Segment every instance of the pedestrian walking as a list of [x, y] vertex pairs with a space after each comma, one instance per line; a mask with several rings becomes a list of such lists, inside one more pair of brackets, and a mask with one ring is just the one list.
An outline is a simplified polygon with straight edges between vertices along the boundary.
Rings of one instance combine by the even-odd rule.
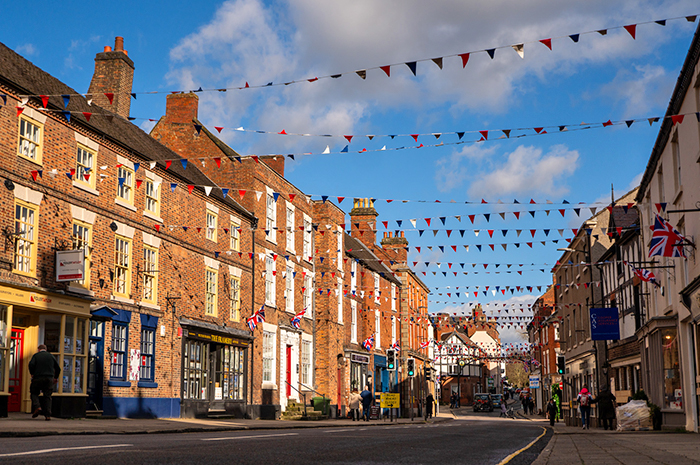
[[533, 415], [535, 412], [535, 407], [536, 407], [534, 399], [531, 396], [529, 399], [530, 415]]
[[577, 397], [581, 414], [582, 424], [582, 429], [589, 429], [590, 423], [590, 413], [592, 397], [590, 393], [587, 388], [587, 384], [584, 384], [580, 392]]
[[369, 421], [370, 413], [370, 407], [372, 403], [373, 399], [373, 395], [369, 390], [371, 386], [366, 386], [364, 390], [359, 394], [362, 400], [363, 414], [365, 421]]
[[360, 395], [355, 388], [351, 393], [349, 397], [349, 405], [351, 416], [353, 421], [360, 421], [360, 404], [362, 399]]
[[604, 430], [613, 429], [613, 420], [615, 419], [616, 403], [616, 398], [606, 385], [604, 385], [596, 398], [590, 403], [598, 403], [598, 415], [603, 424]]
[[507, 417], [507, 408], [506, 401], [504, 398], [503, 401], [501, 403], [501, 412], [499, 417]]
[[[45, 344], [38, 345], [38, 351], [31, 359], [28, 365], [29, 371], [32, 377], [30, 385], [30, 396], [32, 404], [32, 418], [36, 418], [40, 414], [44, 414], [46, 422], [51, 419], [51, 397], [53, 390], [53, 385], [57, 380], [60, 374], [61, 369], [57, 361], [53, 355], [48, 352]], [[39, 397], [39, 393], [43, 393], [43, 397]]]
[[426, 419], [431, 418], [432, 418], [433, 414], [433, 409], [434, 399], [432, 393], [428, 393], [427, 397], [426, 398]]
[[546, 408], [546, 412], [550, 422], [550, 426], [554, 426], [555, 420], [557, 416], [558, 412], [558, 409], [556, 404], [553, 398], [549, 400], [549, 401]]
[[450, 408], [453, 409], [455, 408], [456, 402], [456, 394], [453, 392], [450, 397]]

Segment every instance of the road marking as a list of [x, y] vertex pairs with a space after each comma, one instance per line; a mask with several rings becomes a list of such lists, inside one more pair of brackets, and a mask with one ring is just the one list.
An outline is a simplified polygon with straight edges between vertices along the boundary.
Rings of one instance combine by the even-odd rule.
[[117, 444], [113, 445], [108, 445], [86, 446], [79, 447], [61, 448], [46, 449], [40, 450], [22, 452], [12, 453], [0, 454], [0, 458], [1, 457], [24, 456], [42, 454], [54, 452], [59, 452], [75, 450], [83, 450], [90, 449], [107, 448], [126, 447], [133, 446], [133, 444]]
[[541, 427], [544, 431], [536, 438], [526, 446], [516, 451], [505, 458], [500, 462], [496, 465], [505, 465], [518, 455], [531, 447], [545, 435], [547, 431], [545, 427]]
[[200, 440], [207, 441], [230, 440], [246, 439], [255, 438], [265, 438], [272, 437], [289, 436], [298, 435], [298, 433], [285, 433], [283, 434], [273, 434], [265, 435], [243, 436], [228, 437], [212, 438], [205, 438]]

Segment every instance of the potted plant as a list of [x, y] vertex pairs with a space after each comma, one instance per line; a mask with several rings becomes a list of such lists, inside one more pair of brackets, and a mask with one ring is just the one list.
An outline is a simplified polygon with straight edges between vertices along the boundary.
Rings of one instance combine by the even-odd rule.
[[662, 413], [660, 407], [655, 404], [648, 401], [647, 403], [650, 409], [650, 413], [652, 421], [653, 430], [661, 430], [661, 427], [663, 419]]

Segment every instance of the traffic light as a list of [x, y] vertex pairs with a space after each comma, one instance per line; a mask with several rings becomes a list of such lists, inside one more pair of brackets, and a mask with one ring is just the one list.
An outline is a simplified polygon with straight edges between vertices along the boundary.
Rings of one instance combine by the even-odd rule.
[[387, 370], [393, 371], [396, 370], [396, 353], [395, 349], [387, 349]]
[[415, 375], [415, 359], [413, 358], [408, 358], [407, 361], [407, 373], [409, 377], [414, 377]]
[[565, 374], [566, 369], [565, 364], [565, 356], [563, 355], [557, 355], [557, 360], [558, 374]]
[[432, 368], [428, 366], [426, 366], [424, 367], [425, 375], [425, 380], [427, 381], [431, 381], [432, 379]]

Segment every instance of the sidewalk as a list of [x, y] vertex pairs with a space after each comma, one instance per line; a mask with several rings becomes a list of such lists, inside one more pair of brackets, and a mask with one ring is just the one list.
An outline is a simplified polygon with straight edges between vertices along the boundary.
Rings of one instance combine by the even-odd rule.
[[335, 427], [361, 427], [386, 426], [394, 424], [426, 424], [449, 421], [455, 417], [449, 411], [442, 413], [436, 417], [427, 421], [420, 417], [413, 419], [395, 419], [393, 423], [388, 420], [373, 420], [369, 422], [341, 419], [310, 421], [260, 420], [234, 419], [213, 420], [203, 419], [66, 419], [54, 418], [50, 421], [45, 421], [43, 417], [32, 419], [30, 414], [20, 413], [12, 413], [6, 418], [0, 418], [0, 437], [19, 437], [61, 435], [124, 434], [151, 434], [251, 430]]
[[[586, 430], [578, 427], [566, 426], [560, 421], [553, 428], [553, 436], [532, 465], [585, 464], [622, 464], [641, 465], [662, 463], [675, 465], [692, 464], [700, 464], [700, 435], [693, 433], [680, 433], [653, 431], [607, 431], [601, 428]], [[549, 428], [549, 421], [539, 416], [526, 416], [534, 423]]]

